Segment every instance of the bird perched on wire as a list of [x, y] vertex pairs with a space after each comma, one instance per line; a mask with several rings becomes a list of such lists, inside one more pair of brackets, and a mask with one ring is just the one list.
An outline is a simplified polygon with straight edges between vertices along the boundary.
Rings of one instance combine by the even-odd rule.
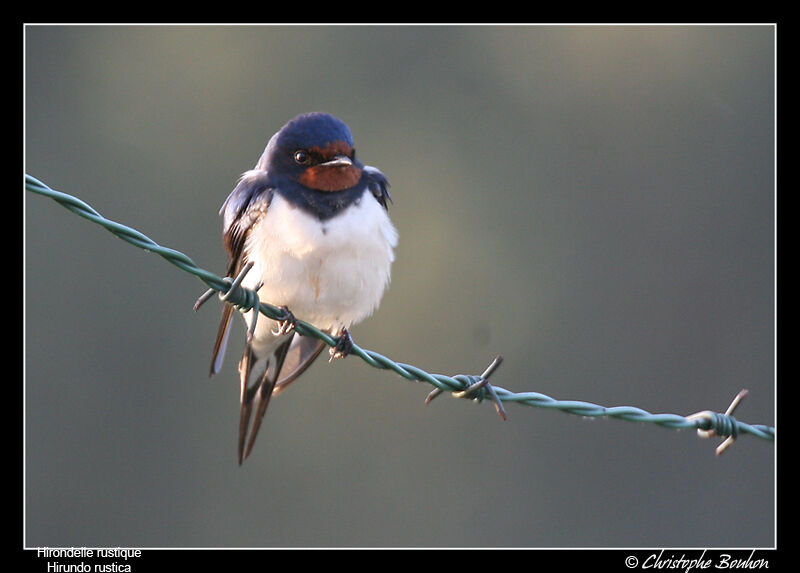
[[[324, 348], [324, 342], [297, 334], [294, 329], [297, 318], [312, 324], [339, 340], [330, 350], [331, 358], [345, 356], [353, 346], [348, 329], [371, 314], [378, 306], [389, 280], [398, 235], [386, 212], [390, 200], [387, 178], [376, 168], [363, 165], [356, 156], [352, 134], [344, 122], [326, 113], [309, 113], [296, 116], [272, 136], [254, 169], [245, 172], [222, 206], [224, 244], [229, 256], [227, 275], [233, 278], [249, 268], [240, 285], [258, 292], [259, 299], [284, 309], [286, 319], [275, 321], [252, 310], [243, 314], [249, 330], [240, 364], [241, 402], [238, 452], [240, 465], [250, 454], [271, 397], [280, 392], [306, 370]], [[230, 332], [233, 307], [225, 304], [212, 356], [211, 375], [219, 372]]]

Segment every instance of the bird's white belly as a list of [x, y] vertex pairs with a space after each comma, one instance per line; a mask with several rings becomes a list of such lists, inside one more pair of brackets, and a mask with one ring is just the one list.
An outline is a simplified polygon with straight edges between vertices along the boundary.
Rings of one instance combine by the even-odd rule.
[[[286, 306], [296, 317], [320, 328], [338, 331], [364, 319], [375, 310], [390, 279], [390, 271], [397, 234], [385, 210], [367, 191], [359, 200], [331, 220], [320, 221], [276, 194], [264, 216], [250, 234], [246, 242], [247, 258], [255, 263], [242, 285], [252, 289], [259, 282], [264, 282], [258, 293], [262, 301], [277, 306]], [[275, 323], [262, 315], [257, 323], [256, 340], [268, 345]], [[246, 314], [246, 321], [250, 323], [251, 312]]]

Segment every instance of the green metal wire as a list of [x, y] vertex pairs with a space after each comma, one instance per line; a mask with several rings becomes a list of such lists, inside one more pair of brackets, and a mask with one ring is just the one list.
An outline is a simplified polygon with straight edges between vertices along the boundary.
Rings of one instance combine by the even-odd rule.
[[[769, 441], [774, 441], [775, 429], [771, 426], [746, 424], [735, 419], [731, 414], [743, 394], [739, 395], [725, 414], [706, 410], [690, 416], [671, 414], [653, 414], [642, 409], [628, 406], [604, 407], [589, 402], [557, 400], [537, 392], [516, 393], [488, 383], [488, 378], [499, 365], [502, 358], [497, 357], [481, 376], [431, 374], [413, 365], [396, 362], [378, 353], [353, 344], [351, 354], [356, 355], [375, 368], [392, 370], [405, 379], [426, 382], [435, 387], [426, 402], [442, 392], [451, 392], [455, 396], [478, 400], [491, 399], [500, 415], [505, 418], [503, 403], [512, 402], [535, 407], [553, 409], [584, 417], [608, 417], [626, 421], [649, 423], [672, 429], [696, 429], [702, 437], [718, 436], [728, 438], [716, 451], [720, 454], [738, 435], [747, 434]], [[284, 309], [260, 302], [254, 292], [234, 285], [231, 277], [223, 278], [199, 267], [186, 255], [176, 250], [161, 246], [137, 230], [107, 219], [90, 206], [76, 197], [52, 189], [37, 179], [25, 174], [25, 186], [28, 191], [51, 198], [72, 212], [102, 226], [121, 239], [144, 250], [156, 253], [172, 264], [197, 277], [231, 304], [243, 311], [258, 306], [260, 312], [273, 319], [285, 318]], [[295, 328], [299, 334], [319, 339], [334, 347], [339, 341], [308, 323], [298, 320]]]

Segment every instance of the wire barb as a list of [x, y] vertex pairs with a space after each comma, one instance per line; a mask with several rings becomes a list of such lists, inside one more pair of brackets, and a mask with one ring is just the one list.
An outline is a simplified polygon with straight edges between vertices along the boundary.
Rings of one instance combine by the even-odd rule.
[[[229, 286], [225, 291], [219, 291], [219, 299], [224, 302], [229, 304], [241, 312], [246, 312], [251, 310], [260, 306], [260, 301], [257, 292], [260, 287], [260, 282], [254, 290], [241, 287], [241, 283], [247, 274], [252, 269], [254, 262], [248, 261], [235, 278], [225, 277], [221, 280]], [[214, 288], [210, 288], [202, 295], [198, 298], [193, 307], [195, 312], [208, 300], [217, 292]], [[253, 339], [259, 313], [260, 312], [256, 312], [248, 329], [246, 335], [248, 343]]]
[[[503, 360], [502, 356], [498, 355], [493, 360], [480, 377], [467, 377], [472, 383], [462, 390], [453, 391], [451, 395], [457, 398], [466, 398], [475, 399], [479, 401], [483, 400], [483, 394], [482, 390], [489, 394], [494, 403], [497, 412], [504, 421], [507, 419], [506, 413], [501, 400], [488, 380], [489, 376], [499, 367]], [[437, 388], [428, 394], [425, 400], [426, 405], [443, 392], [444, 390]]]
[[[775, 428], [771, 426], [746, 424], [735, 419], [731, 414], [747, 393], [743, 390], [734, 399], [725, 414], [703, 411], [689, 417], [673, 414], [653, 414], [642, 409], [628, 406], [606, 407], [587, 402], [571, 400], [557, 400], [544, 394], [533, 392], [515, 393], [489, 383], [488, 378], [500, 365], [502, 358], [497, 356], [480, 376], [431, 374], [410, 364], [396, 362], [376, 352], [364, 349], [353, 343], [349, 353], [358, 356], [373, 368], [392, 370], [404, 379], [429, 383], [435, 388], [425, 399], [426, 404], [446, 390], [458, 397], [470, 397], [479, 401], [487, 396], [491, 398], [499, 415], [505, 420], [504, 403], [513, 402], [532, 407], [555, 409], [583, 417], [608, 417], [625, 421], [653, 423], [669, 429], [696, 428], [700, 437], [725, 436], [726, 440], [716, 449], [718, 454], [724, 452], [740, 434], [748, 434], [774, 443]], [[249, 268], [244, 269], [236, 278], [222, 278], [197, 266], [188, 256], [178, 251], [159, 245], [138, 231], [105, 218], [90, 206], [75, 197], [52, 189], [32, 176], [25, 174], [25, 184], [28, 191], [51, 198], [67, 209], [80, 216], [104, 227], [116, 236], [137, 247], [157, 254], [175, 266], [197, 277], [211, 288], [194, 303], [195, 311], [216, 292], [222, 293], [219, 298], [243, 312], [254, 308], [274, 320], [281, 321], [288, 320], [287, 309], [282, 309], [259, 301], [256, 291], [241, 287], [241, 281]], [[293, 326], [299, 335], [317, 338], [332, 348], [341, 341], [307, 323], [297, 319]]]
[[748, 394], [748, 390], [742, 389], [735, 397], [724, 414], [716, 413], [708, 410], [700, 412], [687, 416], [687, 420], [698, 420], [702, 421], [698, 426], [697, 433], [701, 438], [724, 437], [726, 438], [715, 450], [718, 456], [725, 452], [734, 442], [738, 435], [738, 425], [736, 419], [731, 415], [735, 409]]

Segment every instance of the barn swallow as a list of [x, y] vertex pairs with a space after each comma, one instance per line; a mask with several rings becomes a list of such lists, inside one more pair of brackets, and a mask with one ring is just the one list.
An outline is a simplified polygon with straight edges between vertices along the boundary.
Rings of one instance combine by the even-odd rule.
[[[251, 267], [240, 285], [256, 291], [260, 300], [284, 309], [286, 319], [274, 320], [262, 315], [251, 330], [257, 309], [243, 313], [249, 334], [239, 366], [241, 403], [238, 447], [239, 465], [249, 456], [271, 397], [279, 393], [305, 371], [323, 350], [324, 342], [297, 334], [293, 328], [297, 318], [312, 324], [340, 341], [330, 351], [332, 357], [344, 356], [353, 345], [348, 329], [371, 314], [378, 306], [389, 280], [398, 234], [388, 215], [387, 203], [391, 201], [387, 179], [380, 170], [362, 164], [356, 156], [352, 135], [346, 123], [326, 113], [309, 113], [296, 116], [272, 136], [254, 169], [244, 172], [219, 211], [223, 218], [223, 242], [229, 256], [227, 275], [234, 278], [247, 266]], [[230, 332], [233, 307], [225, 304], [212, 356], [211, 375], [219, 372]]]

